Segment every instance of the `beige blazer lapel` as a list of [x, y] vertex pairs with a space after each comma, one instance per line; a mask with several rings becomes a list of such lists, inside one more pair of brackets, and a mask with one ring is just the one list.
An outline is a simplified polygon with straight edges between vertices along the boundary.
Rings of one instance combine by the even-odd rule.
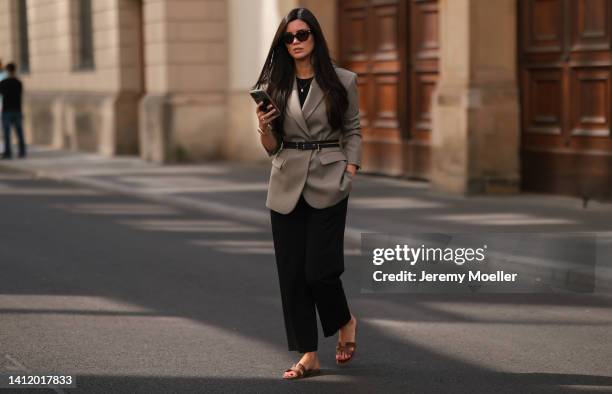
[[[292, 93], [291, 93], [288, 104], [289, 114], [297, 123], [307, 135], [311, 135], [309, 129], [306, 123], [302, 109], [300, 106], [299, 98], [297, 88], [297, 82], [294, 77]], [[305, 106], [310, 96], [310, 91], [305, 104]]]
[[317, 83], [315, 78], [312, 79], [308, 94], [303, 106], [302, 110], [305, 121], [309, 118], [324, 98], [323, 92]]

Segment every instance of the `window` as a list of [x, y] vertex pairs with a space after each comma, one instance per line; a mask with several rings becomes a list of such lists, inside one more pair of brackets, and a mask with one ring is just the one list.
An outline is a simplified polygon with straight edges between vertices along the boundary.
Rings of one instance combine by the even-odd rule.
[[18, 22], [18, 39], [19, 49], [18, 66], [21, 72], [26, 73], [30, 71], [29, 46], [28, 24], [27, 9], [27, 0], [18, 0], [17, 4]]
[[79, 40], [77, 65], [77, 69], [85, 70], [94, 68], [93, 30], [92, 17], [92, 11], [91, 0], [79, 0], [78, 8], [79, 24], [78, 34]]

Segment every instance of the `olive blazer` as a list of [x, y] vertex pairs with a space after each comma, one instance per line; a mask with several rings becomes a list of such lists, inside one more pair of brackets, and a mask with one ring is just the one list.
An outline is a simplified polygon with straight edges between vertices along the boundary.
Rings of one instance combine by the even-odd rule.
[[301, 109], [297, 88], [297, 81], [294, 80], [293, 89], [287, 105], [284, 121], [284, 141], [340, 140], [340, 147], [321, 148], [320, 150], [303, 150], [283, 148], [282, 144], [278, 144], [277, 148], [267, 154], [273, 158], [269, 182], [266, 207], [283, 214], [291, 212], [302, 194], [308, 204], [315, 208], [324, 208], [334, 205], [349, 195], [352, 183], [352, 176], [346, 169], [348, 163], [355, 164], [359, 169], [361, 161], [361, 136], [357, 79], [357, 75], [350, 71], [336, 67], [336, 72], [348, 95], [348, 107], [343, 118], [343, 128], [334, 130], [328, 122], [324, 94], [314, 78], [305, 101]]

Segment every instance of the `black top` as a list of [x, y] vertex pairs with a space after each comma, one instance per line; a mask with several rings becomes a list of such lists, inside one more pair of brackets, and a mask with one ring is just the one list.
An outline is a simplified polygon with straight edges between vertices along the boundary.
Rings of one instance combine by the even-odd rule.
[[305, 101], [308, 94], [311, 82], [313, 78], [313, 77], [306, 79], [301, 79], [296, 77], [297, 81], [298, 93], [300, 102], [300, 106], [303, 107]]
[[22, 93], [23, 89], [21, 81], [16, 78], [12, 77], [8, 77], [0, 82], [0, 94], [2, 97], [2, 112], [17, 112], [22, 113], [21, 103], [22, 105]]

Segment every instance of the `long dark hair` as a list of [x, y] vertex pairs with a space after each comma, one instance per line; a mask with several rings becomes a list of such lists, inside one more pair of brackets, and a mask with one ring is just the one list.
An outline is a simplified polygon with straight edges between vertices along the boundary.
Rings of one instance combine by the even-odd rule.
[[288, 51], [282, 39], [288, 24], [297, 19], [301, 20], [309, 25], [314, 41], [314, 47], [310, 57], [314, 69], [316, 81], [325, 95], [325, 99], [328, 122], [335, 130], [342, 127], [343, 115], [348, 107], [347, 92], [336, 74], [321, 27], [312, 12], [305, 8], [295, 8], [289, 12], [279, 25], [259, 77], [253, 88], [258, 89], [265, 85], [267, 92], [279, 108], [281, 114], [272, 123], [274, 131], [281, 137], [284, 133], [283, 126], [287, 104], [292, 91], [295, 74], [295, 63]]

